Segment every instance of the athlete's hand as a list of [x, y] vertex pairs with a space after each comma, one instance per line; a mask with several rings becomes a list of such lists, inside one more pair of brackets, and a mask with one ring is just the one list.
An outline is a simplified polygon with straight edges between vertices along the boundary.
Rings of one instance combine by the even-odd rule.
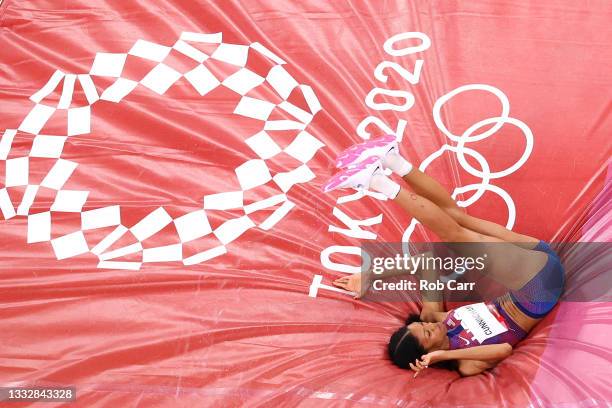
[[414, 378], [423, 370], [429, 367], [429, 365], [434, 364], [445, 359], [443, 357], [445, 352], [442, 350], [437, 350], [422, 356], [420, 360], [415, 360], [415, 363], [409, 363], [410, 368], [415, 371]]
[[432, 364], [434, 364], [443, 360], [444, 352], [443, 350], [437, 350], [424, 355], [421, 358], [421, 364], [425, 366], [426, 367]]
[[340, 288], [353, 292], [355, 293], [354, 298], [357, 299], [362, 296], [361, 291], [361, 273], [356, 273], [348, 276], [344, 276], [333, 281], [333, 285]]
[[413, 378], [416, 378], [419, 373], [427, 367], [428, 366], [424, 365], [417, 359], [413, 365], [413, 363], [409, 363], [410, 368], [414, 371], [415, 371]]

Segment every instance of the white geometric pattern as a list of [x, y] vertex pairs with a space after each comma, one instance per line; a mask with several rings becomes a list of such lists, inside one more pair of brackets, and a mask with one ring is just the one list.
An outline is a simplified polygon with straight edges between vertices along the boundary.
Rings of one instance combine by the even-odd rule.
[[[0, 160], [4, 161], [6, 186], [0, 189], [0, 210], [5, 219], [19, 215], [28, 216], [27, 243], [50, 242], [58, 260], [89, 252], [99, 257], [98, 267], [137, 270], [146, 262], [166, 262], [181, 261], [186, 265], [201, 263], [227, 253], [227, 245], [255, 226], [264, 231], [271, 229], [296, 205], [285, 195], [293, 185], [310, 181], [315, 177], [306, 164], [324, 144], [305, 130], [321, 106], [311, 87], [299, 83], [282, 67], [286, 62], [260, 43], [245, 45], [222, 43], [222, 33], [205, 34], [184, 32], [172, 47], [139, 39], [127, 53], [97, 53], [88, 74], [67, 74], [57, 70], [42, 88], [30, 97], [34, 105], [17, 129], [34, 136], [31, 150], [27, 156], [7, 159], [17, 130], [8, 128], [0, 141]], [[203, 197], [203, 208], [174, 218], [161, 206], [130, 227], [122, 225], [121, 206], [114, 205], [83, 211], [90, 191], [62, 190], [79, 163], [60, 158], [67, 139], [91, 133], [91, 113], [99, 99], [118, 103], [140, 85], [162, 95], [184, 77], [201, 96], [221, 85], [241, 96], [233, 113], [261, 121], [261, 129], [245, 140], [255, 155], [236, 168], [235, 172], [242, 190], [221, 192]], [[53, 214], [57, 212], [78, 212], [81, 218], [81, 230], [52, 239]], [[139, 82], [121, 77], [128, 55], [158, 62]], [[57, 160], [39, 185], [29, 185], [29, 157]], [[282, 191], [256, 202], [244, 205], [244, 192], [271, 181]], [[38, 134], [57, 110], [67, 110], [66, 133], [57, 135]], [[146, 249], [142, 242], [159, 233], [171, 223], [176, 230], [178, 242]], [[56, 190], [55, 200], [46, 211], [30, 214], [30, 210], [40, 186]], [[279, 172], [271, 172], [265, 161], [284, 152], [302, 163], [299, 167]], [[226, 78], [217, 78], [202, 63], [210, 58], [239, 66], [240, 70]], [[265, 78], [245, 68], [251, 52], [257, 52], [274, 64]], [[165, 62], [173, 49], [197, 63], [196, 67], [182, 75]], [[244, 214], [227, 220], [213, 230], [206, 213], [214, 209], [242, 209]], [[278, 104], [244, 95], [249, 91], [265, 82], [284, 100]], [[214, 237], [218, 244], [194, 254], [185, 254], [183, 244], [204, 237]], [[297, 130], [295, 139], [283, 151], [266, 130], [284, 130]], [[102, 239], [95, 243], [88, 242], [82, 231], [114, 226]], [[295, 88], [301, 90], [309, 111], [298, 108], [286, 100]], [[16, 186], [27, 186], [20, 203], [12, 203], [6, 188]], [[257, 211], [278, 206], [259, 226], [249, 215]], [[271, 113], [277, 107], [292, 116], [295, 120], [267, 120]], [[117, 78], [99, 94], [94, 80], [100, 76]], [[83, 90], [88, 104], [74, 107], [73, 96], [75, 89]], [[209, 56], [189, 43], [217, 44], [217, 48]], [[137, 242], [109, 251], [111, 246], [127, 234]], [[51, 105], [44, 100], [62, 85], [60, 101]], [[116, 261], [119, 257], [140, 253], [142, 261]]]

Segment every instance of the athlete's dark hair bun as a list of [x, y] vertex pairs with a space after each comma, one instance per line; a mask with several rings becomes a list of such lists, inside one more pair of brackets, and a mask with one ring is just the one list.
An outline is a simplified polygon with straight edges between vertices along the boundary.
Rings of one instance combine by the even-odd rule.
[[407, 326], [415, 322], [421, 322], [419, 315], [411, 314], [406, 320], [405, 325], [394, 332], [391, 336], [388, 345], [388, 350], [390, 358], [394, 364], [401, 368], [409, 368], [409, 363], [414, 363], [416, 359], [420, 359], [422, 355], [426, 354], [426, 350], [409, 331]]
[[[409, 369], [409, 363], [413, 363], [428, 352], [409, 331], [407, 326], [415, 322], [422, 322], [418, 314], [412, 314], [407, 317], [404, 326], [395, 331], [391, 336], [388, 345], [388, 351], [391, 361], [400, 368]], [[448, 360], [436, 364], [434, 366], [450, 370], [457, 370], [458, 366], [456, 360]]]

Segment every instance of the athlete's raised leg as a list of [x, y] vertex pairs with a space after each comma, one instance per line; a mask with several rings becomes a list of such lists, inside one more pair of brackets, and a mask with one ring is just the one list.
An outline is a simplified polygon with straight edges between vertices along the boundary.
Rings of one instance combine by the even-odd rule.
[[546, 255], [541, 252], [528, 250], [507, 242], [499, 238], [476, 232], [460, 225], [451, 215], [433, 202], [422, 196], [403, 189], [397, 184], [383, 174], [383, 165], [377, 157], [371, 157], [362, 162], [335, 175], [322, 187], [325, 192], [340, 188], [372, 189], [379, 192], [393, 200], [425, 226], [434, 232], [442, 241], [450, 243], [467, 243], [471, 244], [457, 246], [463, 256], [470, 256], [475, 258], [487, 254], [485, 265], [489, 276], [511, 289], [518, 289], [530, 280], [544, 265], [546, 261]]
[[459, 207], [442, 185], [434, 179], [416, 168], [401, 156], [398, 143], [394, 135], [385, 135], [348, 148], [337, 157], [336, 167], [353, 167], [367, 160], [375, 158], [380, 159], [383, 166], [390, 169], [399, 176], [419, 195], [426, 198], [444, 210], [460, 225], [473, 231], [513, 243], [527, 249], [533, 249], [539, 241], [538, 239], [511, 231], [496, 223], [468, 215], [464, 210]]
[[[526, 249], [498, 238], [477, 232], [461, 225], [445, 211], [427, 199], [419, 195], [400, 188], [393, 200], [425, 226], [434, 232], [443, 241], [449, 243], [459, 243], [464, 245], [454, 246], [465, 256], [470, 256], [474, 258], [487, 254], [486, 263], [486, 274], [510, 289], [519, 289], [532, 279], [546, 264], [547, 257], [545, 253]], [[375, 176], [373, 188], [377, 189], [382, 184], [395, 183], [383, 176]], [[387, 181], [381, 182], [379, 177], [384, 177]], [[390, 187], [383, 190], [390, 191]]]
[[457, 222], [462, 226], [476, 232], [486, 235], [498, 238], [504, 241], [513, 243], [527, 249], [533, 249], [539, 241], [537, 238], [525, 235], [509, 230], [501, 225], [493, 222], [468, 215], [463, 209], [459, 207], [442, 185], [433, 178], [419, 170], [415, 168], [401, 178], [417, 193], [427, 198], [439, 206], [453, 218]]

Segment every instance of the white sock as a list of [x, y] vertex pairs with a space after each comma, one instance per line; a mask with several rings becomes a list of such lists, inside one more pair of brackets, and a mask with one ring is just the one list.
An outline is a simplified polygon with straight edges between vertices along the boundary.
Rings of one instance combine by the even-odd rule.
[[407, 161], [400, 155], [396, 153], [388, 153], [382, 160], [383, 166], [392, 170], [396, 174], [402, 177], [409, 173], [413, 168], [412, 164]]
[[398, 195], [400, 190], [400, 186], [389, 178], [382, 174], [375, 174], [372, 178], [370, 184], [370, 188], [387, 196], [388, 198], [393, 199]]

